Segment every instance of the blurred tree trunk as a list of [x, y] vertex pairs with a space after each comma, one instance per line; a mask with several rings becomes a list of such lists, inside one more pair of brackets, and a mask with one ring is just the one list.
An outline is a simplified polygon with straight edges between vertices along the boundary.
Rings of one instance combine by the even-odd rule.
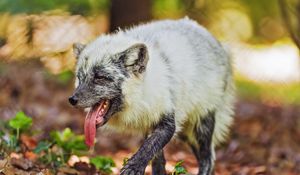
[[297, 3], [292, 5], [287, 2], [287, 0], [279, 0], [279, 5], [283, 19], [285, 23], [287, 30], [292, 38], [296, 45], [299, 49], [300, 51], [300, 0], [297, 1]]
[[111, 22], [110, 27], [110, 31], [113, 31], [119, 28], [119, 27], [122, 28], [126, 27], [131, 26], [134, 24], [138, 24], [140, 22], [145, 22], [150, 20], [151, 18], [151, 0], [112, 0], [111, 8], [110, 13]]

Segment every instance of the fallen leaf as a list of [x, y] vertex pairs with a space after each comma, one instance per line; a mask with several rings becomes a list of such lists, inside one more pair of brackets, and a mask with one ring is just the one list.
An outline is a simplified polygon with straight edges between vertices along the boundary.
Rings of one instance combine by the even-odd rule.
[[20, 140], [21, 138], [21, 142], [30, 150], [33, 150], [37, 145], [37, 141], [33, 138], [27, 135], [23, 134], [22, 133]]
[[87, 174], [94, 174], [96, 173], [96, 169], [94, 165], [91, 165], [85, 162], [78, 162], [74, 164], [74, 168], [79, 171], [82, 172], [87, 172]]
[[68, 165], [72, 167], [74, 166], [74, 164], [80, 161], [79, 157], [75, 155], [74, 155], [70, 156], [70, 157], [68, 161]]
[[36, 161], [38, 157], [38, 155], [33, 152], [29, 151], [26, 151], [24, 155], [25, 157], [26, 158], [32, 161]]
[[266, 173], [267, 170], [266, 166], [258, 166], [260, 167], [255, 167], [254, 172], [256, 173], [254, 174]]
[[22, 158], [18, 159], [16, 158], [12, 158], [10, 161], [11, 164], [16, 167], [24, 170], [28, 170], [33, 167], [33, 165], [32, 161], [31, 161], [27, 159]]
[[74, 175], [72, 174], [76, 175], [80, 173], [76, 170], [72, 168], [68, 167], [60, 167], [58, 170], [59, 172], [67, 174], [71, 174]]
[[7, 167], [3, 170], [3, 173], [6, 175], [15, 175], [15, 171], [13, 167], [9, 166]]
[[0, 171], [2, 169], [7, 165], [8, 161], [7, 159], [2, 159], [4, 160], [0, 160]]
[[90, 171], [91, 166], [90, 168], [89, 164], [88, 164], [84, 162], [77, 162], [74, 164], [74, 168], [79, 171], [86, 171], [86, 172]]
[[90, 161], [89, 157], [85, 156], [81, 156], [83, 157], [79, 157], [80, 161], [80, 162], [84, 162], [88, 164], [90, 163]]
[[18, 154], [18, 153], [13, 152], [10, 154], [10, 158], [14, 158], [18, 159], [22, 158], [22, 154]]

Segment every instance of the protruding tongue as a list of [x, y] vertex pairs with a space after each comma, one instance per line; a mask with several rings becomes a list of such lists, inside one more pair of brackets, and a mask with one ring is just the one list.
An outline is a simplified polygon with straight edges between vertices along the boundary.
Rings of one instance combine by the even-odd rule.
[[94, 145], [94, 141], [96, 134], [96, 125], [97, 123], [101, 123], [103, 119], [99, 114], [100, 111], [102, 107], [103, 103], [103, 102], [99, 105], [97, 105], [92, 108], [88, 113], [86, 117], [84, 127], [85, 139], [85, 143], [90, 147], [92, 147]]

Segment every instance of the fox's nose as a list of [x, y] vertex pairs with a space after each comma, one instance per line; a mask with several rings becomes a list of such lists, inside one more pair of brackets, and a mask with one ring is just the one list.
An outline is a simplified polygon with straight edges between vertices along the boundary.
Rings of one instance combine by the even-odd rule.
[[71, 105], [75, 106], [77, 104], [78, 100], [75, 96], [71, 96], [70, 98], [69, 96], [69, 101]]

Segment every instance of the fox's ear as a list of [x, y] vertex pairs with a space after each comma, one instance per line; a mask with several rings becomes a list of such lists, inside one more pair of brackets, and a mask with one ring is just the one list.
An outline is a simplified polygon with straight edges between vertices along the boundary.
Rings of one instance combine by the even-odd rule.
[[136, 75], [143, 73], [146, 69], [147, 64], [149, 59], [148, 50], [145, 44], [139, 43], [140, 44], [136, 44], [130, 47], [124, 51], [122, 56], [120, 57], [122, 58], [125, 65], [126, 69]]
[[78, 58], [80, 54], [85, 47], [85, 45], [80, 43], [74, 43], [73, 46], [73, 52], [76, 58]]

